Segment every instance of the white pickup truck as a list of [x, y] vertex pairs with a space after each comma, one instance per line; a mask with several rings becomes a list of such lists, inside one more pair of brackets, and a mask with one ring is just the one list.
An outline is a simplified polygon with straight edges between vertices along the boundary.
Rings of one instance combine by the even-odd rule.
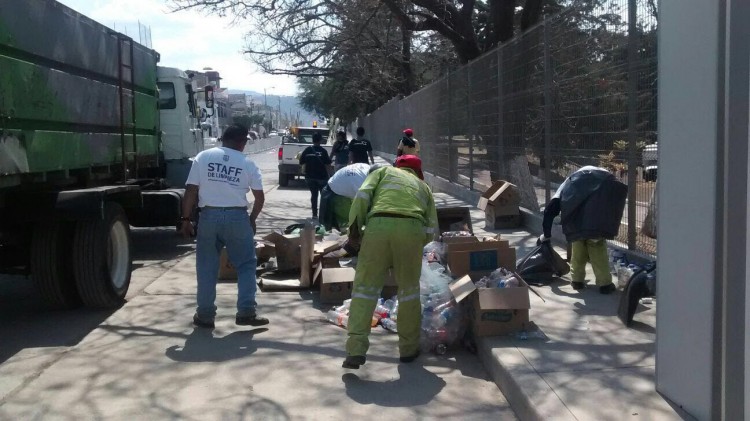
[[298, 176], [303, 176], [299, 163], [298, 154], [308, 147], [312, 145], [312, 135], [319, 132], [323, 138], [321, 146], [325, 148], [330, 155], [333, 144], [329, 144], [330, 132], [330, 128], [304, 127], [296, 127], [291, 130], [290, 134], [283, 137], [282, 142], [278, 150], [279, 185], [286, 188], [288, 182]]

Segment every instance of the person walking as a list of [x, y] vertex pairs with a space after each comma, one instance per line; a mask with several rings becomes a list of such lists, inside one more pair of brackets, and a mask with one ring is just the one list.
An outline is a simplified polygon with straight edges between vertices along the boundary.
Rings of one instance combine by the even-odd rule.
[[349, 143], [346, 137], [346, 133], [342, 127], [337, 132], [336, 136], [336, 140], [332, 147], [331, 156], [333, 157], [334, 165], [334, 172], [335, 172], [348, 165], [349, 161]]
[[312, 214], [313, 218], [318, 218], [318, 197], [320, 192], [326, 185], [329, 178], [328, 167], [332, 162], [326, 150], [319, 145], [322, 143], [322, 137], [320, 133], [314, 133], [312, 137], [313, 145], [306, 148], [300, 155], [299, 163], [304, 166], [304, 170], [306, 182], [311, 194], [311, 200]]
[[544, 210], [543, 225], [543, 233], [539, 239], [540, 243], [550, 241], [552, 224], [557, 215], [561, 214], [561, 224], [567, 240], [571, 245], [571, 276], [573, 289], [578, 290], [585, 288], [586, 264], [591, 263], [597, 285], [601, 294], [609, 294], [616, 290], [609, 268], [606, 239], [612, 239], [618, 234], [627, 195], [627, 186], [620, 182], [607, 169], [586, 165], [569, 176], [558, 189]]
[[420, 151], [419, 141], [413, 137], [413, 129], [408, 128], [403, 131], [403, 137], [401, 138], [397, 147], [397, 156], [406, 155], [414, 155], [418, 156]]
[[[374, 160], [371, 143], [368, 139], [364, 138], [365, 130], [363, 127], [358, 127], [356, 131], [357, 138], [352, 140], [349, 144], [350, 156], [350, 163], [361, 163], [368, 164], [366, 163], [374, 164]], [[367, 160], [369, 155], [369, 161]]]
[[[228, 257], [238, 274], [238, 287], [236, 324], [258, 326], [268, 324], [268, 319], [258, 316], [256, 308], [256, 259], [254, 241], [257, 218], [263, 207], [265, 201], [260, 170], [253, 161], [242, 153], [247, 142], [247, 129], [240, 125], [232, 125], [225, 130], [221, 140], [223, 145], [200, 152], [194, 159], [186, 184], [180, 224], [180, 230], [185, 237], [195, 236], [195, 230], [189, 218], [197, 203], [200, 210], [200, 223], [197, 230], [196, 262], [197, 282], [197, 309], [193, 319], [194, 326], [213, 329], [217, 308], [215, 304], [217, 279], [221, 249], [226, 246]], [[247, 212], [249, 204], [247, 197], [248, 190], [252, 192], [254, 200], [250, 216]]]
[[347, 356], [343, 363], [343, 368], [356, 369], [366, 362], [372, 315], [384, 283], [388, 268], [393, 268], [398, 287], [399, 315], [398, 321], [399, 353], [401, 362], [412, 362], [418, 357], [421, 320], [420, 285], [422, 251], [425, 244], [433, 240], [438, 228], [437, 214], [431, 189], [423, 180], [420, 158], [412, 155], [403, 155], [396, 160], [396, 166], [386, 166], [373, 171], [366, 179], [353, 200], [349, 220], [349, 236], [361, 236], [361, 229], [366, 226], [359, 251], [350, 307], [346, 352]]

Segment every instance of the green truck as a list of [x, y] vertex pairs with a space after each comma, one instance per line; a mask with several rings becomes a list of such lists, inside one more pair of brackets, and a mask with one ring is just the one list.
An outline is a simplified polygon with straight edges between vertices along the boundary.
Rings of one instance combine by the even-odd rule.
[[[0, 0], [0, 273], [28, 274], [39, 287], [41, 297], [52, 307], [69, 308], [81, 305], [104, 308], [122, 305], [130, 283], [132, 265], [130, 227], [175, 226], [180, 216], [184, 185], [193, 156], [204, 148], [196, 114], [195, 89], [189, 77], [182, 70], [157, 66], [159, 53], [52, 0]], [[206, 89], [207, 103], [212, 102]]]

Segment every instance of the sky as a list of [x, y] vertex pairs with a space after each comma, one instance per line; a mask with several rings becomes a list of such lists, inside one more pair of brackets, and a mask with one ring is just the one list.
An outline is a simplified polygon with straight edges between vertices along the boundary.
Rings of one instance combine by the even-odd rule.
[[164, 0], [58, 0], [59, 2], [104, 25], [122, 32], [126, 30], [128, 35], [138, 41], [138, 22], [151, 28], [152, 48], [161, 54], [160, 66], [197, 70], [209, 67], [220, 73], [222, 87], [231, 89], [251, 90], [262, 93], [265, 88], [268, 95], [281, 95], [296, 96], [297, 92], [295, 77], [266, 75], [240, 53], [244, 45], [244, 35], [250, 30], [249, 26], [231, 25], [231, 19], [211, 15], [207, 16], [197, 11], [170, 12]]

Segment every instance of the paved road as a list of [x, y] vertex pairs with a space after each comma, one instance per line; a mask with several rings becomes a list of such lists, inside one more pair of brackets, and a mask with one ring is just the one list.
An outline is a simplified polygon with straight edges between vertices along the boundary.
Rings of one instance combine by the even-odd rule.
[[[348, 372], [340, 367], [346, 331], [321, 320], [327, 307], [319, 305], [316, 292], [259, 293], [260, 310], [273, 322], [266, 328], [252, 329], [233, 325], [236, 286], [232, 283], [219, 283], [217, 328], [213, 331], [193, 328], [190, 321], [194, 308], [194, 246], [177, 238], [172, 230], [140, 230], [133, 232], [137, 266], [127, 304], [115, 312], [72, 311], [68, 312], [46, 312], [38, 307], [30, 284], [18, 278], [0, 278], [0, 310], [4, 323], [0, 324], [0, 419], [281, 419], [433, 419], [444, 417], [467, 419], [516, 419], [513, 412], [476, 357], [458, 348], [441, 357], [430, 355], [421, 357], [416, 364], [398, 364], [395, 336], [379, 330], [372, 333], [372, 347], [367, 363], [361, 370]], [[309, 215], [309, 195], [301, 181], [292, 182], [288, 188], [278, 188], [275, 149], [254, 155], [264, 173], [268, 202], [259, 222], [259, 234], [297, 222]]]

